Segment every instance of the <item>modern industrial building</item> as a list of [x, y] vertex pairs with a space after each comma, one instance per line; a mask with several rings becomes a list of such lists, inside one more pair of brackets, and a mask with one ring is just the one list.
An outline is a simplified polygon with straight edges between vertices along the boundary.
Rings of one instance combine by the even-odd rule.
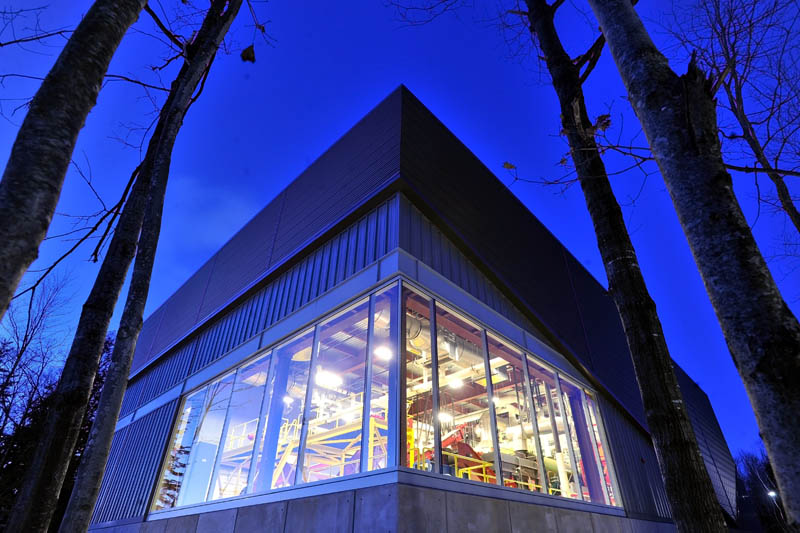
[[[264, 208], [145, 321], [92, 523], [93, 531], [135, 532], [476, 531], [672, 531], [672, 525], [628, 350], [616, 308], [605, 290], [492, 173], [403, 86], [369, 113]], [[706, 395], [682, 370], [676, 369], [720, 506], [731, 516], [736, 516], [734, 464]]]

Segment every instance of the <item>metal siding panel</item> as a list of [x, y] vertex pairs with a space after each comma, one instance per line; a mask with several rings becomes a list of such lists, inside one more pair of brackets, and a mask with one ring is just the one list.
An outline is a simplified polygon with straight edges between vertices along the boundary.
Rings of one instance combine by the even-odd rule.
[[91, 521], [93, 523], [105, 520], [108, 508], [106, 504], [110, 493], [110, 488], [114, 486], [115, 476], [116, 472], [121, 466], [123, 462], [121, 459], [121, 451], [130, 426], [126, 426], [114, 434], [104, 475]]
[[696, 438], [718, 500], [724, 509], [733, 517], [737, 517], [736, 486], [736, 466], [707, 395], [703, 391], [686, 373], [682, 368], [675, 364], [676, 375]]
[[[266, 272], [282, 263], [397, 177], [400, 163], [400, 119], [402, 92], [398, 90], [389, 96], [337, 141], [302, 173], [277, 197], [240, 230], [237, 234], [154, 313], [145, 322], [142, 333], [145, 341], [138, 346], [132, 369], [134, 373], [205, 318]], [[159, 316], [163, 316], [165, 308], [169, 310], [169, 320], [164, 329], [158, 327]], [[264, 318], [269, 324], [279, 312]]]
[[[573, 299], [564, 297], [569, 291], [569, 280], [564, 269], [561, 244], [499, 180], [439, 121], [410, 92], [404, 91], [401, 149], [401, 177], [437, 217], [436, 222], [444, 224], [482, 264], [536, 315], [538, 319], [581, 359], [588, 359], [577, 308]], [[515, 235], [513, 246], [509, 245], [508, 235]], [[427, 258], [423, 249], [423, 261]]]
[[178, 400], [174, 400], [127, 426], [115, 434], [108, 463], [92, 519], [93, 524], [144, 516], [162, 459], [162, 454], [171, 431]]
[[[500, 291], [455, 245], [415, 207], [405, 198], [401, 197], [401, 204], [407, 204], [407, 208], [403, 208], [403, 212], [407, 213], [407, 221], [400, 220], [400, 224], [408, 224], [410, 237], [405, 240], [406, 244], [404, 249], [466, 291], [511, 320], [532, 332], [539, 331]], [[433, 260], [440, 254], [434, 255], [432, 250], [441, 250], [441, 254], [448, 254], [448, 260]], [[422, 258], [426, 255], [430, 258], [427, 262]], [[443, 267], [447, 264], [448, 268]]]
[[364, 238], [365, 254], [362, 268], [367, 265], [373, 263], [379, 255], [378, 250], [379, 242], [377, 238], [378, 232], [378, 212], [374, 210], [369, 213], [367, 220], [365, 218], [366, 232]]
[[621, 488], [623, 503], [628, 515], [634, 518], [651, 519], [669, 519], [670, 515], [665, 490], [661, 479], [656, 457], [649, 436], [634, 426], [617, 407], [600, 395], [598, 402], [609, 442], [612, 458]]

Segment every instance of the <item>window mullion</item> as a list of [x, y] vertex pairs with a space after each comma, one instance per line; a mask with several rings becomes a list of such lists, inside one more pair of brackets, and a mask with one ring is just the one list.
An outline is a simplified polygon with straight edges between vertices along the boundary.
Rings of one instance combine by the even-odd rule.
[[[558, 401], [564, 427], [573, 476], [577, 489], [579, 499], [583, 500], [583, 493], [581, 481], [572, 441], [572, 437], [570, 429], [570, 423], [563, 399], [563, 395], [560, 383], [560, 377], [557, 371], [555, 374], [555, 382]], [[562, 488], [562, 496], [563, 494], [563, 486]]]
[[484, 362], [486, 378], [486, 386], [488, 397], [488, 403], [490, 415], [490, 421], [494, 454], [494, 460], [496, 480], [496, 484], [503, 486], [503, 478], [501, 457], [499, 443], [499, 439], [497, 433], [497, 426], [494, 400], [495, 400], [492, 378], [489, 352], [488, 345], [488, 338], [486, 330], [482, 329], [482, 338]]
[[296, 461], [295, 485], [302, 483], [302, 469], [310, 415], [312, 399], [312, 394], [315, 387], [315, 379], [318, 355], [319, 344], [320, 327], [318, 323], [314, 328], [314, 332], [312, 346], [311, 362], [305, 399], [302, 426]]
[[367, 329], [366, 360], [366, 372], [364, 388], [362, 396], [362, 423], [361, 442], [359, 471], [364, 472], [368, 471], [372, 453], [372, 447], [370, 446], [371, 434], [371, 398], [373, 374], [373, 359], [372, 355], [374, 348], [374, 330], [375, 298], [373, 293], [369, 296]]
[[605, 486], [605, 477], [603, 474], [603, 470], [598, 451], [597, 442], [592, 424], [592, 417], [590, 415], [585, 393], [583, 389], [579, 389], [582, 408], [584, 413], [584, 417], [589, 427], [587, 428], [589, 435], [596, 466], [598, 473], [600, 482], [602, 486], [604, 498], [607, 505], [610, 505], [610, 502], [607, 488]]
[[541, 488], [544, 493], [549, 494], [549, 485], [546, 473], [542, 451], [538, 427], [538, 418], [532, 392], [530, 374], [527, 354], [523, 354], [524, 362], [523, 366], [525, 385], [526, 398], [529, 405], [529, 415], [531, 418], [532, 427], [535, 443], [535, 448], [537, 456], [537, 467]]
[[439, 414], [440, 410], [439, 399], [439, 385], [438, 350], [436, 316], [436, 301], [430, 298], [429, 305], [430, 343], [432, 366], [432, 381], [431, 385], [432, 397], [432, 420], [434, 431], [434, 472], [442, 473], [442, 456], [440, 426]]

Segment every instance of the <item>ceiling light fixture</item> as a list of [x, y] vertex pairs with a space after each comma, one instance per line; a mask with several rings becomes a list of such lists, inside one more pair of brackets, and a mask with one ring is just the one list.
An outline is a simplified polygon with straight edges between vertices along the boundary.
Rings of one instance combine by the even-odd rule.
[[393, 356], [392, 350], [386, 346], [379, 346], [375, 348], [374, 353], [375, 357], [380, 360], [387, 361], [391, 360]]

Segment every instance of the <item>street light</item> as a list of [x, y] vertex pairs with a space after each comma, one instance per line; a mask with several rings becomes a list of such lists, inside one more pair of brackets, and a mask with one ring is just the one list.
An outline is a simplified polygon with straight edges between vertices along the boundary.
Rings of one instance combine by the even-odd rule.
[[777, 492], [773, 490], [769, 490], [771, 491], [768, 491], [767, 495], [772, 498], [776, 498], [777, 496]]

